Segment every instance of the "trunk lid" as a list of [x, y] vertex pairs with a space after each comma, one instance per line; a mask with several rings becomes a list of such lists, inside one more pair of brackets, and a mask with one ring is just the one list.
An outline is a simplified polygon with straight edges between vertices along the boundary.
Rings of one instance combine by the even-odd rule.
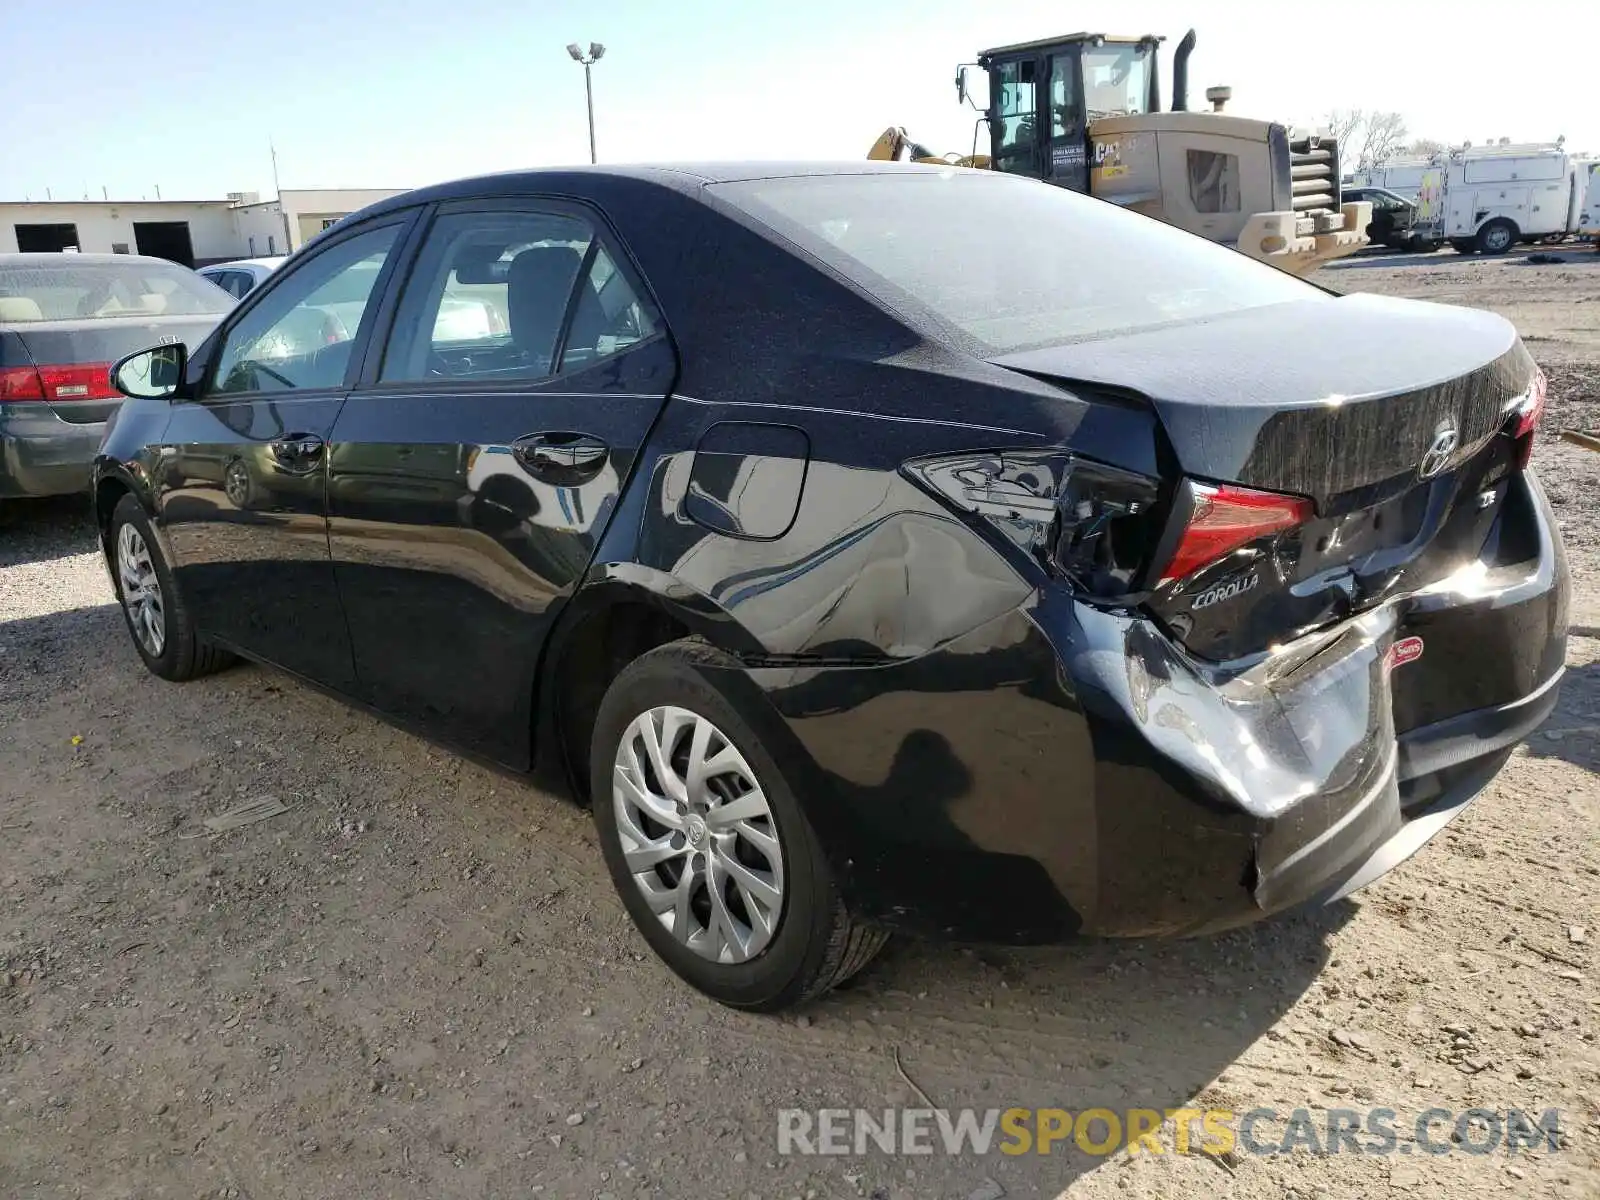
[[[1302, 524], [1253, 541], [1154, 591], [1148, 605], [1194, 653], [1218, 660], [1248, 655], [1441, 578], [1476, 558], [1488, 538], [1518, 456], [1507, 430], [1510, 411], [1537, 371], [1510, 324], [1492, 314], [1370, 295], [1294, 303], [1006, 356], [998, 364], [1070, 388], [1076, 384], [1136, 391], [1157, 413], [1175, 460], [1173, 476], [1308, 497], [1316, 512]], [[1156, 554], [1166, 554], [1182, 530], [1181, 513]]]
[[[68, 367], [86, 364], [109, 365], [134, 352], [161, 344], [184, 343], [192, 353], [221, 319], [222, 314], [93, 318], [18, 323], [7, 327], [0, 336], [0, 367]], [[46, 378], [45, 402], [61, 420], [84, 425], [104, 421], [121, 403], [120, 396], [106, 396], [107, 386], [89, 386], [87, 398], [75, 398], [74, 392], [86, 383], [74, 375], [67, 383], [67, 394], [61, 396]]]

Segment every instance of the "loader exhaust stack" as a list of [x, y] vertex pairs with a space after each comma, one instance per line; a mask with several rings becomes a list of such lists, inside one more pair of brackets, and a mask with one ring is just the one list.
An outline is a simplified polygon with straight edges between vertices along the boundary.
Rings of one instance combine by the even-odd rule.
[[1195, 29], [1190, 29], [1181, 40], [1174, 52], [1173, 67], [1173, 88], [1171, 106], [1173, 112], [1187, 111], [1188, 61], [1198, 40]]

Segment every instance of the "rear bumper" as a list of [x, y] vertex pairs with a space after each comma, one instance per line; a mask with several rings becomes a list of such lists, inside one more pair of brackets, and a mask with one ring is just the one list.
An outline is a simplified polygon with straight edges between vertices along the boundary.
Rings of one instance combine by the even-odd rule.
[[43, 403], [20, 402], [0, 406], [0, 498], [39, 497], [83, 492], [89, 487], [91, 467], [105, 429], [105, 422], [77, 424], [62, 420]]
[[[1556, 702], [1566, 634], [1567, 567], [1547, 504], [1531, 476], [1525, 490], [1534, 525], [1533, 556], [1403, 597], [1286, 648], [1266, 661], [1229, 674], [1189, 657], [1148, 620], [1047, 594], [929, 655], [883, 667], [755, 668], [748, 673], [778, 711], [810, 818], [826, 846], [848, 903], [863, 916], [891, 926], [979, 941], [1046, 942], [1081, 934], [1139, 936], [1201, 932], [1241, 924], [1301, 903], [1345, 896], [1401, 863], [1464, 809]], [[1450, 651], [1451, 638], [1476, 631], [1480, 657], [1511, 665], [1496, 675]], [[1427, 630], [1422, 658], [1390, 667], [1388, 648], [1417, 629]], [[1466, 711], [1450, 711], [1440, 696], [1459, 695]], [[1439, 653], [1425, 649], [1432, 633], [1442, 638]]]

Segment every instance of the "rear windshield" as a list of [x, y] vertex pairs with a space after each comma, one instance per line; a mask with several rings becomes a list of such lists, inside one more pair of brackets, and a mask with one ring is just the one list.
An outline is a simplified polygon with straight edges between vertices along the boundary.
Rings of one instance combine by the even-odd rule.
[[1327, 294], [1276, 269], [1165, 224], [1051, 185], [978, 170], [954, 168], [946, 171], [811, 176], [742, 181], [714, 186], [716, 193], [827, 264], [890, 306], [919, 311], [986, 353], [1000, 353], [1291, 301], [1327, 298]]
[[0, 266], [0, 323], [94, 318], [147, 317], [154, 315], [205, 315], [226, 313], [234, 303], [234, 298], [197, 274], [179, 266], [154, 263], [85, 264], [67, 262], [40, 265]]

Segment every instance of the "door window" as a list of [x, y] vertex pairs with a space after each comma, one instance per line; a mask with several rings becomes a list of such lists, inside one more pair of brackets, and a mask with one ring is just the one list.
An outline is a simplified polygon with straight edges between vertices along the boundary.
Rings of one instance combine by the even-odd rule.
[[1033, 60], [1000, 64], [995, 70], [995, 118], [999, 123], [997, 166], [1004, 171], [1031, 174], [1036, 170], [1035, 84], [1036, 68]]
[[339, 387], [344, 381], [353, 344], [373, 296], [379, 276], [398, 235], [399, 225], [374, 229], [327, 247], [266, 291], [256, 305], [228, 333], [221, 347], [210, 393], [217, 394]]
[[1051, 109], [1051, 137], [1056, 138], [1080, 133], [1084, 119], [1078, 100], [1078, 61], [1075, 53], [1053, 55], [1051, 59], [1050, 105]]
[[379, 378], [386, 383], [450, 379], [515, 382], [541, 379], [600, 360], [654, 334], [657, 323], [613, 259], [596, 241], [593, 228], [583, 219], [555, 213], [482, 212], [446, 214], [430, 228], [402, 299]]

